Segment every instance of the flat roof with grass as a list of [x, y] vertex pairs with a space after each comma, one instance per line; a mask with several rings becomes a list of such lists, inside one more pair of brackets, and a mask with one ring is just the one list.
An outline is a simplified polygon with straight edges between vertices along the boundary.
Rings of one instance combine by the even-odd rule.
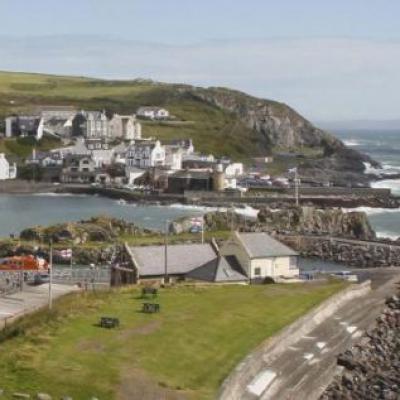
[[[29, 393], [45, 392], [57, 399], [66, 394], [76, 399], [86, 400], [94, 396], [100, 399], [142, 400], [159, 398], [176, 399], [212, 399], [224, 379], [241, 359], [265, 339], [273, 335], [303, 314], [344, 287], [344, 282], [331, 281], [322, 283], [258, 286], [218, 286], [198, 287], [184, 286], [160, 290], [156, 301], [162, 306], [159, 314], [144, 314], [140, 312], [144, 300], [140, 298], [140, 288], [123, 289], [111, 292], [83, 293], [69, 295], [57, 301], [51, 314], [45, 311], [26, 317], [11, 328], [6, 339], [3, 331], [0, 358], [0, 388], [5, 389], [7, 395], [15, 391]], [[118, 317], [121, 325], [115, 329], [102, 329], [96, 325], [101, 316]]]

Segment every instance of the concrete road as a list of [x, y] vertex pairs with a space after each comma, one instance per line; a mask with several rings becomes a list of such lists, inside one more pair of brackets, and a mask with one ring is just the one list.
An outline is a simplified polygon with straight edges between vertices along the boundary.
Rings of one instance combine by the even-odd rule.
[[372, 290], [369, 295], [350, 302], [319, 325], [306, 336], [302, 337], [298, 342], [287, 348], [272, 360], [268, 356], [268, 351], [263, 356], [263, 365], [244, 387], [240, 399], [285, 400], [310, 400], [317, 399], [326, 386], [330, 383], [332, 376], [336, 369], [336, 363], [337, 355], [351, 346], [373, 322], [383, 308], [385, 298], [396, 291], [395, 281], [400, 281], [399, 269], [388, 268], [358, 271], [372, 280]]
[[[15, 318], [32, 312], [48, 304], [49, 294], [49, 288], [47, 283], [39, 286], [25, 286], [23, 291], [15, 293], [11, 295], [0, 297], [0, 330], [3, 329], [6, 324], [11, 322]], [[77, 286], [68, 285], [52, 284], [53, 299], [54, 299], [71, 292], [78, 290]]]

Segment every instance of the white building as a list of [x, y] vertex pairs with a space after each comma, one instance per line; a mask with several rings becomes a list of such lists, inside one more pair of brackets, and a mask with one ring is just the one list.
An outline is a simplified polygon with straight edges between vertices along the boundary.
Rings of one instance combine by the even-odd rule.
[[137, 116], [143, 118], [154, 120], [158, 120], [167, 119], [171, 116], [170, 115], [169, 111], [163, 108], [159, 107], [149, 106], [151, 107], [140, 107], [137, 111]]
[[127, 168], [131, 167], [145, 169], [153, 167], [161, 166], [165, 165], [166, 154], [164, 146], [161, 145], [160, 141], [153, 142], [141, 142], [133, 144], [129, 146], [126, 155], [126, 164]]
[[44, 120], [42, 117], [34, 115], [22, 115], [20, 116], [11, 116], [6, 118], [5, 121], [6, 132], [5, 130], [6, 137], [12, 137], [16, 136], [23, 137], [35, 137], [38, 141], [43, 137], [44, 125]]
[[165, 146], [165, 166], [172, 170], [182, 170], [183, 150], [174, 146]]
[[270, 236], [266, 233], [244, 233], [234, 232], [231, 238], [221, 246], [220, 251], [222, 256], [235, 256], [243, 270], [251, 282], [262, 281], [268, 277], [278, 280], [281, 278], [293, 278], [299, 276], [298, 259], [298, 253]]
[[17, 175], [17, 168], [15, 163], [11, 165], [6, 158], [4, 153], [0, 153], [0, 180], [2, 180], [15, 179]]
[[230, 178], [236, 178], [242, 175], [244, 170], [243, 165], [242, 163], [231, 163], [226, 166], [224, 171], [226, 176]]
[[125, 140], [132, 140], [141, 139], [142, 135], [142, 126], [137, 120], [135, 115], [124, 115], [114, 114], [113, 118], [109, 122], [109, 136], [112, 138], [117, 138]]
[[109, 130], [108, 128], [109, 122], [105, 112], [92, 111], [88, 112], [85, 112], [86, 122], [86, 138], [105, 138], [109, 136]]

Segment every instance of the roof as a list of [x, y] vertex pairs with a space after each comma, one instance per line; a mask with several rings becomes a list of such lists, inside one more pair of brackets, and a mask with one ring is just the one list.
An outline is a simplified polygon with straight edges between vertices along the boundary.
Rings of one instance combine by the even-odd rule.
[[242, 244], [250, 258], [276, 257], [283, 256], [296, 256], [299, 254], [297, 252], [263, 232], [259, 233], [243, 233], [235, 232], [236, 236]]
[[186, 276], [192, 279], [211, 282], [233, 282], [248, 281], [248, 279], [245, 275], [240, 266], [235, 256], [226, 256], [224, 257], [217, 257], [205, 264], [189, 272]]
[[[217, 256], [211, 244], [180, 244], [178, 245], [172, 245], [168, 246], [168, 274], [174, 275], [181, 274], [185, 274], [194, 269], [214, 259]], [[164, 246], [145, 246], [141, 247], [129, 247], [140, 276], [160, 276], [164, 275], [165, 269]]]

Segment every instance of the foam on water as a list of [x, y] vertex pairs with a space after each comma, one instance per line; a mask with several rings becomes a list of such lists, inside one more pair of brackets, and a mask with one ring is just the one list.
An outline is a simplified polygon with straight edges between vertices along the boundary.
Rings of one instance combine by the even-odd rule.
[[396, 179], [390, 180], [391, 179], [387, 179], [383, 180], [374, 182], [371, 183], [371, 187], [376, 188], [386, 188], [391, 189], [393, 195], [395, 195], [400, 196], [400, 179]]

